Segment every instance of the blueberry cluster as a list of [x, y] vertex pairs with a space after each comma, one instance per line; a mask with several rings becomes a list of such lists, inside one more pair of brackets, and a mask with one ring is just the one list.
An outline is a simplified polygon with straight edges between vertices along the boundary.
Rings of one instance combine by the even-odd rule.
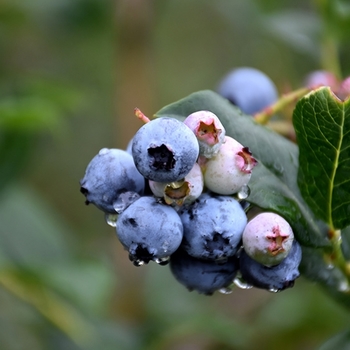
[[256, 287], [278, 292], [292, 286], [299, 273], [298, 268], [301, 258], [301, 250], [287, 221], [275, 213], [261, 213], [248, 221], [247, 213], [250, 207], [246, 200], [249, 195], [249, 181], [257, 162], [247, 147], [226, 135], [225, 129], [216, 115], [208, 111], [198, 111], [188, 116], [183, 122], [167, 117], [149, 120], [137, 131], [126, 151], [115, 149], [102, 149], [90, 162], [80, 183], [82, 192], [86, 198], [86, 204], [92, 203], [105, 213], [107, 222], [116, 228], [116, 235], [136, 267], [153, 261], [161, 265], [169, 264], [172, 273], [178, 281], [190, 290], [209, 295], [217, 291], [228, 293], [233, 283], [242, 288]]

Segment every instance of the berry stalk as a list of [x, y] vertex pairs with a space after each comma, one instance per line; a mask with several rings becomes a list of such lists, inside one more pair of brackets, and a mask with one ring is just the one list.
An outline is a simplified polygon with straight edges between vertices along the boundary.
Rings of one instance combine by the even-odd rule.
[[255, 121], [260, 124], [264, 125], [268, 123], [272, 116], [283, 109], [291, 103], [295, 102], [313, 89], [308, 87], [304, 87], [299, 89], [298, 89], [291, 92], [283, 95], [273, 104], [267, 107], [260, 112], [256, 113], [254, 116]]
[[328, 260], [343, 273], [347, 283], [347, 288], [344, 289], [343, 292], [350, 294], [350, 262], [345, 259], [341, 246], [342, 244], [342, 240], [341, 231], [334, 229], [330, 229], [328, 233], [329, 238], [332, 246], [332, 252], [326, 255], [326, 260]]

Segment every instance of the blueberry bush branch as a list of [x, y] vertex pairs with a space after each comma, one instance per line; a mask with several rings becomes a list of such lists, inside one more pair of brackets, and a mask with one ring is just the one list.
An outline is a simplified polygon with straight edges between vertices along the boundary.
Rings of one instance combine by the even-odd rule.
[[263, 125], [267, 124], [274, 115], [282, 110], [287, 106], [292, 103], [296, 103], [298, 99], [299, 99], [306, 94], [311, 91], [311, 88], [303, 87], [299, 89], [288, 93], [281, 96], [276, 102], [269, 106], [263, 109], [262, 111], [255, 114], [254, 118], [256, 122]]

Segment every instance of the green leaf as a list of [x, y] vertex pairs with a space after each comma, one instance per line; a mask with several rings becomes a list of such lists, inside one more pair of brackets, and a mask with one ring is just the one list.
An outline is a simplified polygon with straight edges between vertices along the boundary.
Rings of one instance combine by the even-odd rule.
[[0, 191], [4, 189], [7, 185], [19, 176], [26, 165], [29, 159], [31, 150], [33, 145], [33, 140], [32, 136], [24, 132], [20, 132], [12, 130], [4, 130], [0, 132]]
[[350, 350], [350, 330], [346, 330], [346, 331], [340, 333], [330, 339], [322, 345], [319, 349], [320, 350], [335, 350], [333, 349], [342, 350]]
[[249, 185], [251, 193], [247, 201], [266, 210], [274, 211], [286, 218], [291, 225], [298, 240], [304, 245], [317, 247], [329, 245], [325, 227], [321, 224], [315, 221], [313, 214], [303, 200], [301, 196], [297, 185], [298, 149], [296, 145], [269, 129], [256, 123], [250, 116], [243, 115], [239, 109], [231, 105], [228, 101], [210, 90], [193, 93], [189, 96], [161, 109], [155, 116], [160, 117], [167, 116], [183, 120], [190, 114], [199, 110], [208, 110], [216, 114], [224, 125], [227, 134], [249, 148], [254, 157], [258, 159], [259, 165], [254, 168], [252, 177]]
[[319, 44], [316, 39], [319, 34], [321, 23], [316, 13], [299, 10], [280, 10], [280, 11], [270, 14], [262, 16], [265, 30], [272, 36], [289, 45], [296, 50], [315, 56], [318, 52], [318, 46]]
[[25, 266], [28, 268], [41, 269], [44, 261], [46, 265], [56, 263], [60, 264], [65, 262], [73, 256], [72, 249], [69, 238], [74, 236], [71, 229], [63, 219], [34, 191], [28, 187], [17, 183], [11, 187], [8, 187], [1, 198], [0, 205], [0, 245], [8, 260], [18, 266]]
[[60, 112], [56, 106], [48, 100], [36, 97], [24, 97], [20, 98], [8, 98], [0, 101], [0, 128], [9, 130], [24, 131], [28, 133], [31, 132], [51, 131], [53, 133], [57, 132], [62, 126], [62, 121], [60, 117]]
[[350, 224], [350, 180], [349, 176], [350, 170], [350, 99], [344, 102], [337, 98], [328, 87], [322, 87], [308, 94], [297, 103], [293, 116], [293, 121], [299, 147], [299, 160], [300, 166], [298, 176], [298, 182], [300, 190], [305, 200], [316, 215], [334, 229], [342, 229]]

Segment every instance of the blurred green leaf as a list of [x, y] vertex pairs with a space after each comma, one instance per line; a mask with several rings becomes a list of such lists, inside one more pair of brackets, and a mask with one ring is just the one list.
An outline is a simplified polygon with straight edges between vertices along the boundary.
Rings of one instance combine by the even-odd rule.
[[[33, 307], [63, 333], [83, 349], [92, 349], [102, 343], [105, 349], [112, 349], [118, 339], [121, 343], [125, 345], [124, 349], [133, 349], [132, 342], [128, 334], [119, 334], [116, 324], [111, 323], [104, 325], [100, 318], [108, 313], [108, 304], [114, 291], [115, 277], [111, 267], [106, 263], [95, 259], [80, 257], [73, 248], [75, 242], [68, 238], [74, 234], [56, 211], [35, 192], [22, 184], [17, 183], [5, 191], [0, 201], [0, 283], [5, 289]], [[104, 333], [106, 338], [101, 338]]]
[[250, 149], [254, 157], [258, 159], [259, 165], [254, 168], [249, 185], [251, 193], [247, 200], [253, 204], [266, 210], [273, 210], [287, 219], [292, 226], [298, 240], [304, 244], [318, 247], [329, 245], [324, 228], [321, 224], [316, 223], [312, 213], [301, 197], [296, 183], [298, 164], [298, 149], [296, 145], [274, 132], [254, 122], [253, 118], [242, 114], [239, 109], [231, 105], [228, 101], [212, 91], [200, 91], [165, 107], [156, 113], [156, 117], [168, 116], [182, 120], [191, 113], [200, 110], [209, 110], [217, 115], [226, 129], [226, 133]]
[[90, 336], [94, 338], [93, 329], [75, 309], [74, 307], [59, 297], [52, 291], [45, 287], [41, 280], [34, 275], [32, 279], [28, 272], [14, 268], [8, 268], [6, 269], [0, 269], [0, 284], [9, 291], [21, 299], [33, 306], [45, 317], [75, 342], [79, 344], [89, 343]]
[[39, 77], [35, 75], [31, 75], [22, 80], [22, 95], [32, 98], [39, 98], [52, 104], [57, 110], [61, 112], [61, 117], [69, 113], [76, 111], [82, 104], [84, 93], [70, 82], [61, 80], [56, 78]]
[[2, 129], [22, 131], [28, 132], [49, 131], [53, 133], [57, 132], [62, 126], [60, 116], [60, 112], [55, 105], [47, 100], [36, 96], [34, 97], [11, 98], [0, 100], [0, 128]]
[[324, 23], [323, 24], [327, 34], [333, 38], [331, 39], [342, 42], [348, 42], [348, 33], [350, 29], [350, 5], [348, 1], [344, 0], [338, 0], [326, 1], [318, 0], [315, 1], [318, 11], [322, 18]]
[[320, 21], [314, 13], [300, 10], [286, 10], [284, 9], [272, 14], [267, 14], [262, 16], [265, 30], [272, 36], [277, 38], [298, 51], [305, 52], [315, 57], [319, 51], [319, 47], [316, 39], [319, 34], [321, 25]]
[[350, 165], [350, 99], [344, 103], [336, 97], [328, 87], [323, 87], [310, 93], [298, 101], [293, 114], [293, 122], [299, 147], [299, 163], [298, 184], [304, 199], [317, 216], [328, 224], [332, 229], [342, 229], [350, 224], [350, 208], [349, 204], [350, 194], [350, 183], [349, 179]]
[[114, 281], [115, 277], [111, 270], [105, 265], [98, 261], [78, 259], [80, 260], [71, 260], [61, 264], [56, 264], [43, 267], [38, 273], [44, 279], [46, 284], [69, 300], [75, 305], [79, 306], [86, 313], [88, 312], [92, 315], [103, 315], [106, 311], [106, 305], [111, 298], [114, 290]]
[[19, 132], [12, 130], [0, 130], [0, 191], [2, 191], [7, 185], [18, 177], [26, 166], [29, 156], [31, 150], [33, 145], [32, 138], [28, 133], [24, 132]]
[[43, 263], [50, 264], [56, 262], [64, 262], [73, 255], [71, 247], [67, 238], [73, 235], [70, 228], [66, 225], [61, 217], [31, 189], [19, 183], [4, 191], [0, 201], [0, 245], [8, 260], [15, 264], [40, 269]]
[[[3, 260], [36, 272], [46, 284], [66, 298], [82, 308], [96, 314], [105, 312], [104, 305], [111, 296], [113, 285], [114, 276], [111, 269], [108, 265], [97, 260], [77, 259], [76, 251], [72, 249], [74, 242], [67, 238], [74, 235], [72, 231], [50, 206], [33, 191], [19, 183], [6, 191], [0, 203], [0, 220], [1, 224], [0, 231], [0, 251], [4, 254]], [[20, 220], [15, 219], [12, 213], [20, 213]], [[45, 260], [45, 265], [41, 264]]]
[[319, 350], [336, 350], [334, 349], [341, 350], [350, 350], [350, 330], [347, 330], [343, 332], [338, 334], [330, 339], [326, 342], [320, 347], [319, 346]]

